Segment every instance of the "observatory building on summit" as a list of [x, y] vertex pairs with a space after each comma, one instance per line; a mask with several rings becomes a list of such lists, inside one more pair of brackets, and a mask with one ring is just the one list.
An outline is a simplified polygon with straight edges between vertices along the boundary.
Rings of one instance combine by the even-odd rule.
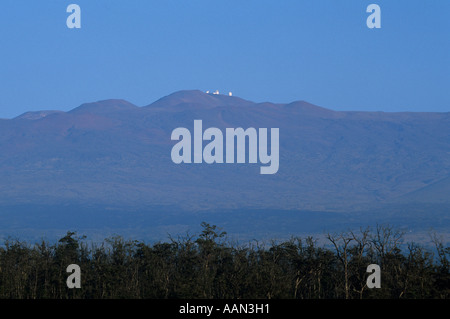
[[[219, 95], [219, 93], [220, 95], [219, 90], [216, 90], [211, 93], [208, 89], [206, 92], [208, 94]], [[230, 92], [232, 91], [228, 92], [228, 96], [232, 96], [232, 92]]]

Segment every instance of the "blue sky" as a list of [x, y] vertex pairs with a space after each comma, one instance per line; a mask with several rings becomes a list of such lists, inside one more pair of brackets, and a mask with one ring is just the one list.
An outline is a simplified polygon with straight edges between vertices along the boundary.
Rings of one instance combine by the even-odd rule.
[[[30, 110], [55, 109], [67, 111], [83, 103], [112, 98], [123, 98], [141, 107], [177, 90], [190, 89], [232, 91], [234, 95], [257, 102], [287, 102], [302, 100], [336, 110], [403, 111], [450, 111], [450, 0], [427, 1], [405, 0], [386, 1], [340, 0], [159, 0], [50, 0], [32, 1], [2, 0], [0, 11], [0, 117], [10, 118]], [[366, 7], [372, 3], [380, 4], [382, 12], [382, 29], [369, 29], [366, 25]], [[68, 29], [66, 25], [66, 6], [77, 3], [82, 9], [82, 29]]]

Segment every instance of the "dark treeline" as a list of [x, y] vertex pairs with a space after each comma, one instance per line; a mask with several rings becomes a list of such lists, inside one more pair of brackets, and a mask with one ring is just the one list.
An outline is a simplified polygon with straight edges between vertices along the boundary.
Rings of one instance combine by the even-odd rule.
[[[347, 232], [326, 236], [330, 245], [319, 246], [313, 238], [294, 238], [278, 243], [263, 244], [254, 242], [244, 245], [230, 244], [224, 233], [215, 226], [203, 223], [203, 231], [195, 236], [185, 236], [149, 245], [142, 242], [115, 237], [109, 238], [101, 243], [87, 243], [73, 232], [69, 232], [54, 245], [44, 241], [32, 245], [18, 240], [7, 240], [0, 250], [0, 298], [28, 299], [91, 298], [96, 299], [109, 298], [202, 298], [235, 299], [304, 298], [308, 299], [363, 298], [450, 298], [449, 249], [433, 236], [434, 247], [430, 250], [413, 243], [401, 245], [402, 233], [389, 226], [378, 226], [373, 231], [368, 229], [355, 232]], [[69, 289], [65, 283], [69, 274], [65, 271], [69, 264], [78, 264], [81, 269], [81, 289]], [[381, 288], [369, 289], [366, 284], [369, 275], [366, 271], [368, 264], [378, 264], [381, 268]]]

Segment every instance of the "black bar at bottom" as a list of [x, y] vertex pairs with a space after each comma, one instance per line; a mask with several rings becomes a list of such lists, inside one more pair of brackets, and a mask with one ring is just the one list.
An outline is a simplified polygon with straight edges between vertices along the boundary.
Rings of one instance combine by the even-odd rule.
[[63, 317], [67, 314], [78, 316], [87, 315], [110, 315], [127, 314], [127, 319], [138, 317], [143, 318], [255, 318], [335, 318], [342, 315], [346, 318], [367, 318], [373, 316], [378, 318], [388, 315], [395, 318], [405, 318], [406, 315], [426, 312], [429, 316], [441, 314], [448, 309], [449, 304], [448, 300], [205, 300], [201, 299], [189, 300], [152, 300], [0, 300], [0, 306], [3, 312], [9, 311], [16, 316], [23, 314], [33, 318], [40, 313], [47, 314], [58, 314]]

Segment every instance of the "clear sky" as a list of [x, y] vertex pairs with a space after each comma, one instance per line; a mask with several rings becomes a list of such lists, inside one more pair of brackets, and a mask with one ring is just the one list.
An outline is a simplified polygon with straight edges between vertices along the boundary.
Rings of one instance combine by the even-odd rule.
[[[336, 110], [401, 111], [450, 111], [450, 0], [420, 1], [412, 0], [160, 0], [2, 0], [0, 8], [0, 117], [10, 118], [30, 110], [56, 109], [67, 111], [83, 103], [112, 98], [123, 98], [141, 107], [177, 90], [190, 89], [232, 91], [234, 95], [257, 102], [287, 102], [302, 100]], [[70, 29], [66, 27], [67, 5], [75, 3], [81, 7], [81, 29]], [[381, 6], [381, 29], [368, 29], [366, 8], [371, 2]]]

